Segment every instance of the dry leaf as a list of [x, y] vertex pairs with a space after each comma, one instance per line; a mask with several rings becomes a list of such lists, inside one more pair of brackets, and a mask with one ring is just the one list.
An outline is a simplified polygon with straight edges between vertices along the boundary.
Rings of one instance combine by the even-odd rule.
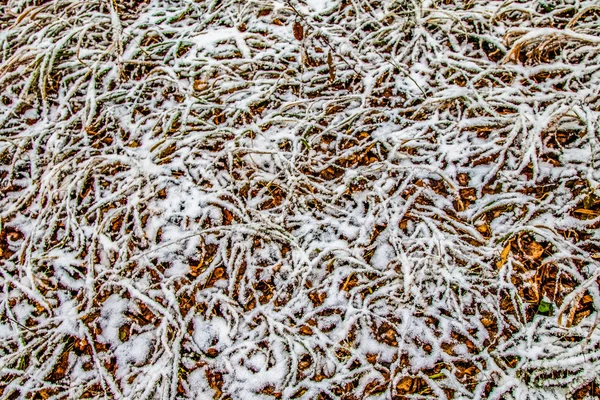
[[211, 358], [216, 358], [214, 357], [218, 356], [219, 352], [216, 348], [212, 347], [206, 350], [206, 355]]
[[299, 332], [304, 335], [309, 336], [313, 334], [313, 332], [309, 325], [304, 325], [300, 327]]
[[198, 79], [194, 81], [193, 85], [193, 89], [196, 91], [202, 91], [207, 89], [208, 87], [208, 83], [203, 79]]
[[540, 258], [546, 249], [540, 244], [534, 240], [529, 236], [520, 236], [517, 243], [518, 243], [520, 250], [522, 250], [526, 256], [531, 259], [536, 260]]
[[534, 259], [536, 259], [540, 258], [544, 251], [545, 250], [543, 246], [542, 246], [538, 243], [534, 241], [529, 245], [527, 250], [527, 254]]
[[397, 384], [396, 387], [397, 392], [401, 395], [405, 395], [410, 393], [412, 392], [413, 380], [411, 377], [406, 376], [402, 378], [401, 378]]
[[302, 41], [304, 37], [304, 29], [302, 25], [297, 21], [295, 21], [293, 27], [293, 32], [294, 36], [297, 40]]
[[501, 269], [506, 262], [510, 253], [512, 241], [513, 240], [509, 240], [507, 243], [500, 256], [500, 260], [496, 263], [496, 268]]
[[329, 51], [327, 57], [327, 62], [329, 69], [329, 74], [330, 80], [332, 83], [335, 79], [335, 68], [333, 63], [333, 59], [331, 51]]

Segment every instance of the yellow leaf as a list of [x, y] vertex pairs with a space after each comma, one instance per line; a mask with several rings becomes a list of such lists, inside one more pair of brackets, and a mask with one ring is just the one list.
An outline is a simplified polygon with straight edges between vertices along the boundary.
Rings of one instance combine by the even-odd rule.
[[506, 262], [511, 248], [512, 240], [509, 240], [507, 243], [500, 256], [500, 260], [496, 263], [496, 267], [499, 269], [503, 268], [502, 267]]

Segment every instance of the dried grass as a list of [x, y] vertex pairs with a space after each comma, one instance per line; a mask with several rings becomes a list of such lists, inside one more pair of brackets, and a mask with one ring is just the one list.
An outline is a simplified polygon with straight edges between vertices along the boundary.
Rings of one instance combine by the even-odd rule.
[[598, 7], [592, 2], [433, 1], [337, 1], [318, 15], [302, 2], [240, 1], [55, 1], [10, 1], [0, 4], [0, 396], [4, 398], [408, 398], [582, 398], [598, 396], [598, 347], [600, 180], [597, 170], [600, 124]]

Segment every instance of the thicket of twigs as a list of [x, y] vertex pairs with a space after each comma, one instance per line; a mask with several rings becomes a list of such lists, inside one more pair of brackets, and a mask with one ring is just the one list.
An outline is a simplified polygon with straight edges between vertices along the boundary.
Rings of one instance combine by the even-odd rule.
[[318, 399], [423, 398], [581, 399], [600, 395], [600, 331], [598, 327], [600, 256], [600, 8], [595, 1], [513, 1], [463, 0], [397, 1], [332, 0], [311, 6], [298, 1], [149, 1], [0, 1], [0, 398], [219, 398], [223, 399], [294, 398]]

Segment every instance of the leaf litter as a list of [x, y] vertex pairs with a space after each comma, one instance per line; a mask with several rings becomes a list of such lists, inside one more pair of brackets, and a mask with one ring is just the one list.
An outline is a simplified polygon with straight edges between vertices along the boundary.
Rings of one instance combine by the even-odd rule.
[[0, 318], [0, 396], [4, 398], [320, 398], [430, 398], [585, 399], [599, 396], [600, 173], [597, 168], [600, 144], [600, 10], [594, 1], [297, 1], [8, 1], [0, 4]]

